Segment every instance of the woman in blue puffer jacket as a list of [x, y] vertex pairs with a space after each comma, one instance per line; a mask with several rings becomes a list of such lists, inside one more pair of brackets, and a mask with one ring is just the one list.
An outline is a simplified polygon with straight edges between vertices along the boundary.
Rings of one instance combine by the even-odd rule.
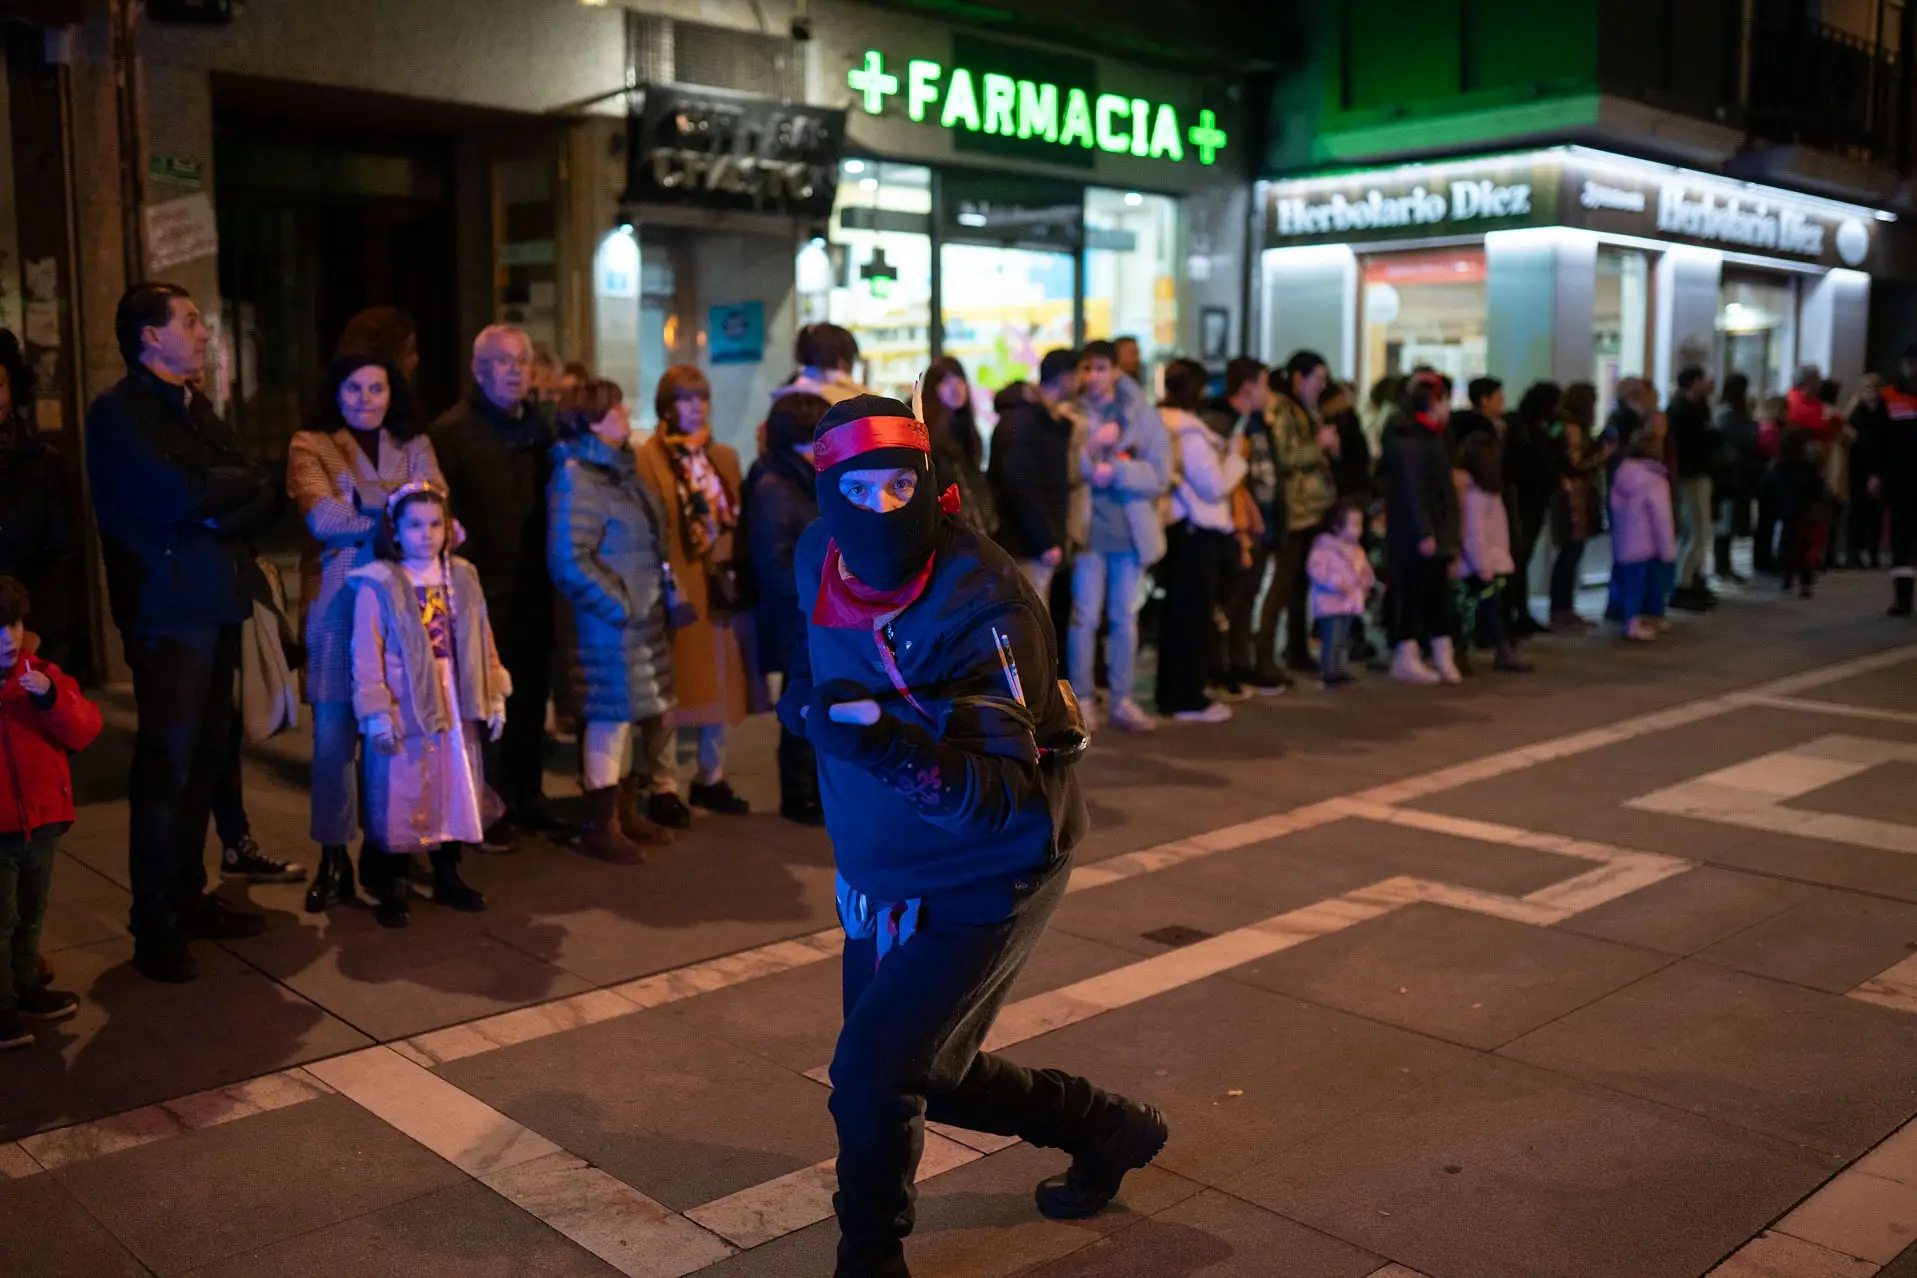
[[566, 393], [557, 412], [553, 475], [548, 488], [548, 568], [558, 596], [555, 695], [560, 713], [581, 723], [581, 782], [589, 804], [589, 821], [577, 849], [613, 863], [633, 864], [643, 859], [639, 844], [670, 844], [672, 834], [644, 816], [630, 768], [635, 724], [645, 758], [654, 758], [673, 699], [673, 649], [668, 618], [670, 578], [662, 540], [663, 516], [636, 474], [629, 419], [617, 384], [594, 379]]

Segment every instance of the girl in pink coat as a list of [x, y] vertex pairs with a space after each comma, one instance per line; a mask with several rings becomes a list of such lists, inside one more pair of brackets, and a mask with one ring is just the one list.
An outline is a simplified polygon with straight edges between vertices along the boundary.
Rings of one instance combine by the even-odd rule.
[[1310, 584], [1309, 600], [1313, 622], [1320, 644], [1320, 668], [1323, 685], [1328, 690], [1353, 682], [1347, 663], [1350, 631], [1355, 620], [1362, 616], [1376, 577], [1362, 543], [1364, 516], [1361, 507], [1342, 501], [1329, 510], [1309, 553], [1306, 566]]

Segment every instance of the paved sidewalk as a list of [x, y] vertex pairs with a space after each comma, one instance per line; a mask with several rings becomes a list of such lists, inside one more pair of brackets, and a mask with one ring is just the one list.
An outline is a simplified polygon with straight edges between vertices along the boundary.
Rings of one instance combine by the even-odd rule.
[[[1917, 974], [1899, 969], [1917, 945], [1916, 652], [1917, 632], [1882, 619], [1883, 578], [1834, 577], [1814, 604], [1753, 593], [1641, 650], [1601, 636], [1539, 642], [1536, 677], [1479, 676], [1460, 689], [1410, 690], [1384, 682], [1247, 704], [1231, 725], [1101, 737], [1083, 768], [1094, 824], [1073, 888], [994, 1040], [1021, 1058], [1074, 1068], [1165, 1105], [1176, 1134], [1160, 1164], [1128, 1181], [1123, 1208], [1077, 1227], [1040, 1222], [1028, 1194], [1059, 1156], [950, 1132], [930, 1136], [914, 1273], [1374, 1275], [1702, 1274], [1729, 1256], [1729, 1276], [1895, 1273], [1917, 1214], [1917, 1158], [1894, 1133], [1917, 1111]], [[82, 818], [65, 844], [47, 945], [63, 984], [87, 993], [84, 1014], [0, 1062], [0, 1274], [101, 1273], [829, 1273], [831, 1127], [818, 1077], [837, 1026], [829, 843], [771, 816], [701, 817], [690, 837], [635, 870], [607, 867], [543, 844], [472, 867], [494, 908], [478, 918], [417, 906], [411, 930], [386, 933], [362, 910], [305, 917], [298, 887], [252, 889], [267, 935], [202, 952], [199, 983], [153, 987], [124, 967], [126, 699], [109, 695], [110, 737], [83, 759]], [[299, 747], [277, 744], [248, 758], [249, 811], [263, 846], [310, 862]], [[734, 781], [762, 813], [774, 807], [769, 720], [739, 733]]]

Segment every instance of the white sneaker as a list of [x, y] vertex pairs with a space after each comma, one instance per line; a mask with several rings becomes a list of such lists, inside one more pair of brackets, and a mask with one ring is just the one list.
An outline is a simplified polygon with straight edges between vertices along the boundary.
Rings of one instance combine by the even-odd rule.
[[1111, 726], [1129, 732], [1149, 732], [1157, 729], [1159, 725], [1158, 721], [1134, 702], [1128, 699], [1119, 703], [1110, 710], [1109, 719]]
[[1434, 685], [1441, 682], [1441, 675], [1424, 661], [1419, 645], [1415, 641], [1407, 640], [1397, 645], [1389, 673], [1392, 678], [1416, 685]]
[[1443, 683], [1454, 685], [1462, 683], [1463, 677], [1456, 663], [1453, 640], [1447, 636], [1433, 640], [1433, 664]]
[[1227, 722], [1234, 718], [1231, 707], [1220, 702], [1214, 702], [1202, 710], [1177, 711], [1172, 717], [1177, 721], [1186, 723], [1215, 724]]

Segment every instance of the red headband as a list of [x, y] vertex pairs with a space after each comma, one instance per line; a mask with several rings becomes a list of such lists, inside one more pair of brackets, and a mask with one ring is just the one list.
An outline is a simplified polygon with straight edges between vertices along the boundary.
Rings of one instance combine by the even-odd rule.
[[813, 459], [816, 473], [822, 473], [836, 465], [866, 452], [887, 448], [906, 448], [930, 454], [929, 434], [925, 424], [910, 417], [874, 416], [846, 422], [832, 428], [815, 439]]

